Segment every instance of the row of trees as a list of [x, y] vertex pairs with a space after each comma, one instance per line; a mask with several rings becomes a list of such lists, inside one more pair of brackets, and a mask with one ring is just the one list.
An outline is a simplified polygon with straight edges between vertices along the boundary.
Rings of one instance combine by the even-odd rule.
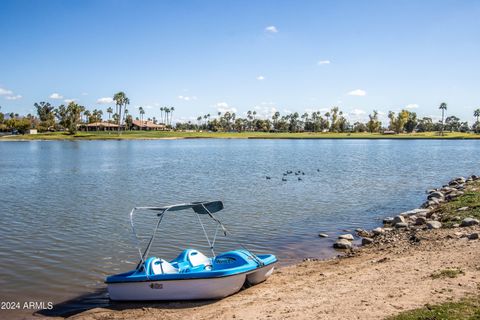
[[285, 115], [276, 112], [268, 119], [256, 119], [256, 111], [248, 111], [245, 118], [239, 117], [233, 112], [218, 113], [216, 117], [212, 119], [211, 113], [196, 117], [197, 122], [176, 123], [176, 128], [182, 130], [238, 131], [259, 131], [298, 132], [302, 131], [317, 132], [380, 132], [389, 131], [397, 133], [405, 132], [409, 133], [414, 131], [418, 132], [439, 131], [441, 135], [445, 130], [452, 131], [471, 131], [480, 132], [480, 109], [473, 111], [476, 118], [475, 124], [471, 127], [454, 115], [445, 118], [447, 103], [442, 103], [439, 107], [442, 114], [440, 121], [435, 122], [429, 117], [418, 118], [416, 113], [408, 110], [402, 110], [397, 113], [390, 111], [388, 115], [389, 123], [385, 125], [379, 120], [379, 114], [375, 109], [368, 117], [368, 121], [364, 122], [357, 121], [352, 124], [346, 118], [344, 114], [338, 107], [334, 107], [329, 111], [322, 114], [320, 111], [300, 114], [296, 112]]
[[[357, 121], [352, 124], [348, 121], [343, 112], [337, 106], [326, 112], [322, 113], [318, 111], [300, 114], [296, 112], [284, 115], [277, 111], [268, 119], [257, 118], [257, 112], [249, 110], [244, 118], [238, 116], [233, 112], [218, 113], [214, 118], [210, 113], [198, 117], [196, 122], [176, 123], [176, 129], [183, 130], [238, 131], [257, 131], [298, 132], [302, 131], [317, 132], [383, 132], [387, 130], [397, 133], [405, 132], [409, 133], [415, 131], [420, 132], [439, 131], [441, 135], [445, 131], [474, 131], [480, 134], [480, 109], [476, 109], [473, 114], [477, 121], [471, 127], [465, 122], [453, 115], [445, 118], [447, 103], [443, 103], [438, 107], [441, 111], [441, 120], [437, 122], [428, 117], [418, 118], [416, 113], [408, 110], [402, 110], [397, 113], [390, 111], [388, 115], [389, 123], [384, 125], [379, 119], [379, 113], [374, 110], [368, 117], [366, 122]], [[103, 122], [103, 111], [95, 109], [91, 111], [74, 102], [56, 107], [47, 102], [34, 103], [37, 112], [37, 116], [29, 114], [23, 117], [13, 113], [8, 114], [8, 119], [0, 111], [0, 130], [7, 130], [14, 129], [23, 132], [30, 128], [35, 128], [40, 131], [67, 130], [71, 133], [76, 133], [79, 124]], [[115, 113], [111, 106], [106, 110], [108, 114], [108, 122], [117, 124], [119, 133], [124, 129], [132, 129], [133, 118], [127, 107], [131, 102], [124, 92], [118, 92], [113, 97], [115, 104]], [[161, 107], [161, 123], [171, 127], [174, 107]], [[140, 120], [144, 121], [145, 111], [144, 107], [139, 107]], [[157, 124], [157, 119], [153, 117], [150, 121]]]
[[[15, 113], [10, 113], [6, 115], [0, 112], [0, 130], [17, 130], [22, 133], [31, 128], [35, 128], [41, 132], [48, 131], [66, 130], [71, 133], [75, 133], [80, 124], [89, 124], [103, 122], [103, 111], [97, 109], [89, 110], [85, 107], [74, 102], [71, 102], [67, 105], [60, 105], [56, 107], [47, 102], [34, 103], [37, 115], [29, 114], [25, 116], [21, 116]], [[117, 124], [119, 133], [124, 129], [131, 129], [133, 125], [133, 118], [126, 106], [130, 105], [130, 100], [124, 92], [118, 92], [113, 97], [115, 104], [115, 110], [111, 107], [107, 107], [108, 121], [110, 123]], [[161, 123], [171, 126], [174, 107], [161, 107]], [[140, 118], [137, 116], [136, 120], [144, 121], [145, 111], [144, 107], [138, 107]], [[146, 119], [156, 124], [158, 120], [154, 117]]]

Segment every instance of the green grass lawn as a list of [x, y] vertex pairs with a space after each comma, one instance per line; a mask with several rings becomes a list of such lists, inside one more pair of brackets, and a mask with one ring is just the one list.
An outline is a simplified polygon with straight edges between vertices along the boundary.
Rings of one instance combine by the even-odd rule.
[[[438, 208], [442, 216], [442, 222], [445, 226], [450, 227], [455, 223], [459, 223], [465, 218], [470, 217], [480, 219], [480, 183], [478, 180], [468, 186], [463, 195], [449, 202], [443, 204]], [[466, 210], [457, 211], [461, 208], [466, 208]]]
[[388, 317], [387, 320], [480, 320], [480, 295], [475, 297], [466, 298], [456, 302], [451, 302], [435, 305], [428, 305], [422, 308], [417, 309], [404, 312], [392, 317]]
[[233, 139], [336, 139], [480, 139], [480, 134], [460, 133], [456, 132], [452, 133], [447, 133], [442, 137], [436, 132], [387, 135], [376, 133], [313, 133], [309, 132], [301, 133], [279, 133], [257, 132], [243, 132], [239, 133], [231, 132], [191, 132], [169, 131], [132, 131], [122, 132], [119, 136], [116, 132], [94, 131], [89, 132], [79, 132], [74, 135], [70, 135], [64, 132], [44, 133], [33, 135], [19, 135], [11, 137], [1, 137], [0, 141], [12, 139], [33, 140], [67, 140], [126, 139], [150, 139], [173, 138], [210, 138]]

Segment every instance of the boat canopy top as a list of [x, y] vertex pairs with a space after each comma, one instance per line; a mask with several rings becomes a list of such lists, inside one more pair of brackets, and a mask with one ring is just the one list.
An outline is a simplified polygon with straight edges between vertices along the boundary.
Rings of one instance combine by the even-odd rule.
[[[137, 267], [137, 269], [141, 267], [148, 255], [151, 246], [155, 238], [155, 235], [162, 220], [166, 212], [171, 211], [178, 211], [192, 209], [197, 215], [198, 219], [211, 250], [215, 257], [214, 249], [213, 251], [218, 229], [221, 228], [225, 236], [227, 235], [227, 230], [220, 220], [212, 214], [221, 211], [224, 207], [222, 201], [203, 201], [201, 202], [195, 202], [159, 207], [134, 207], [130, 213], [130, 219], [132, 231], [140, 257], [140, 261]], [[157, 215], [159, 217], [152, 235], [144, 252], [141, 251], [139, 239], [136, 232], [134, 222], [134, 215], [137, 210], [147, 210], [160, 211]], [[207, 215], [218, 224], [217, 225], [212, 243], [210, 240], [200, 217], [200, 215]]]
[[222, 201], [204, 201], [200, 202], [195, 202], [180, 204], [173, 205], [161, 207], [137, 207], [134, 209], [142, 209], [147, 210], [162, 211], [157, 215], [161, 215], [167, 211], [179, 211], [184, 210], [191, 209], [198, 214], [210, 214], [215, 213], [221, 211], [224, 207]]

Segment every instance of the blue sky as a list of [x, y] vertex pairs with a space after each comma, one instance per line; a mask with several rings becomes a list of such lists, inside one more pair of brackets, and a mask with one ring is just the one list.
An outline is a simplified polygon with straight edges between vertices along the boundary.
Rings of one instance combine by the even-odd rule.
[[48, 101], [57, 106], [72, 98], [91, 109], [100, 108], [106, 111], [108, 99], [117, 91], [124, 90], [131, 99], [130, 112], [137, 115], [139, 105], [145, 108], [147, 117], [160, 116], [160, 106], [175, 106], [174, 120], [189, 120], [208, 113], [213, 115], [219, 111], [232, 110], [243, 116], [247, 110], [256, 110], [259, 115], [267, 115], [277, 110], [281, 112], [321, 110], [337, 105], [346, 112], [351, 120], [364, 119], [374, 108], [384, 113], [408, 107], [422, 116], [439, 116], [438, 105], [444, 101], [448, 104], [448, 113], [473, 122], [473, 110], [480, 107], [480, 1], [391, 1], [228, 1], [176, 1], [76, 0], [64, 1], [0, 0], [0, 104], [3, 112], [33, 113], [33, 102]]

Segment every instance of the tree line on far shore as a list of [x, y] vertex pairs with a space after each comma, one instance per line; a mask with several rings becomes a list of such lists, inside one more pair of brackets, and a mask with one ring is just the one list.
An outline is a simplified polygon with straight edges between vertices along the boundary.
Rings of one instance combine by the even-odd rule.
[[357, 121], [351, 124], [339, 107], [334, 107], [329, 111], [322, 113], [318, 111], [300, 114], [296, 112], [284, 115], [277, 111], [269, 118], [265, 119], [257, 118], [257, 111], [248, 111], [245, 118], [237, 117], [236, 113], [228, 112], [223, 113], [219, 112], [213, 119], [210, 113], [196, 118], [196, 122], [189, 121], [182, 123], [176, 122], [176, 130], [187, 130], [230, 131], [242, 132], [246, 131], [275, 132], [335, 132], [339, 133], [352, 132], [364, 132], [377, 133], [382, 132], [397, 133], [426, 132], [439, 131], [442, 135], [444, 131], [459, 132], [472, 132], [480, 133], [480, 108], [475, 110], [473, 114], [477, 121], [471, 126], [466, 122], [453, 115], [446, 117], [447, 103], [441, 103], [439, 107], [441, 111], [441, 120], [436, 122], [430, 117], [419, 118], [415, 112], [404, 109], [397, 113], [388, 111], [389, 124], [383, 124], [379, 119], [379, 112], [375, 110], [368, 116], [369, 120], [365, 122]]
[[[164, 124], [166, 129], [175, 130], [188, 130], [222, 132], [241, 132], [248, 131], [271, 132], [346, 132], [397, 133], [426, 132], [439, 131], [442, 135], [444, 131], [457, 132], [471, 132], [480, 133], [480, 108], [473, 111], [476, 122], [471, 126], [466, 122], [453, 115], [446, 117], [447, 103], [440, 103], [441, 119], [436, 122], [430, 117], [419, 118], [415, 112], [404, 109], [397, 113], [390, 111], [388, 114], [389, 124], [383, 124], [379, 119], [379, 112], [374, 110], [368, 117], [368, 122], [357, 121], [351, 124], [339, 107], [334, 107], [329, 111], [322, 113], [318, 111], [300, 114], [296, 112], [283, 115], [276, 111], [270, 118], [258, 118], [256, 111], [248, 111], [245, 118], [239, 117], [233, 112], [220, 112], [214, 117], [209, 114], [198, 116], [196, 122], [177, 122], [173, 127], [172, 118], [175, 107], [160, 107], [161, 119], [146, 118], [154, 124]], [[133, 117], [127, 108], [131, 102], [124, 92], [118, 92], [112, 97], [115, 104], [115, 113], [112, 107], [107, 107], [108, 121], [103, 119], [103, 111], [95, 109], [90, 110], [74, 102], [56, 107], [47, 102], [34, 103], [37, 115], [30, 114], [23, 116], [13, 113], [5, 114], [0, 111], [0, 131], [10, 131], [15, 130], [21, 133], [33, 128], [41, 132], [54, 131], [67, 131], [72, 134], [76, 133], [81, 124], [106, 123], [116, 124], [115, 129], [119, 134], [124, 130], [130, 130], [133, 125]], [[136, 116], [136, 120], [144, 121], [145, 111], [144, 107], [138, 107], [140, 118]]]

